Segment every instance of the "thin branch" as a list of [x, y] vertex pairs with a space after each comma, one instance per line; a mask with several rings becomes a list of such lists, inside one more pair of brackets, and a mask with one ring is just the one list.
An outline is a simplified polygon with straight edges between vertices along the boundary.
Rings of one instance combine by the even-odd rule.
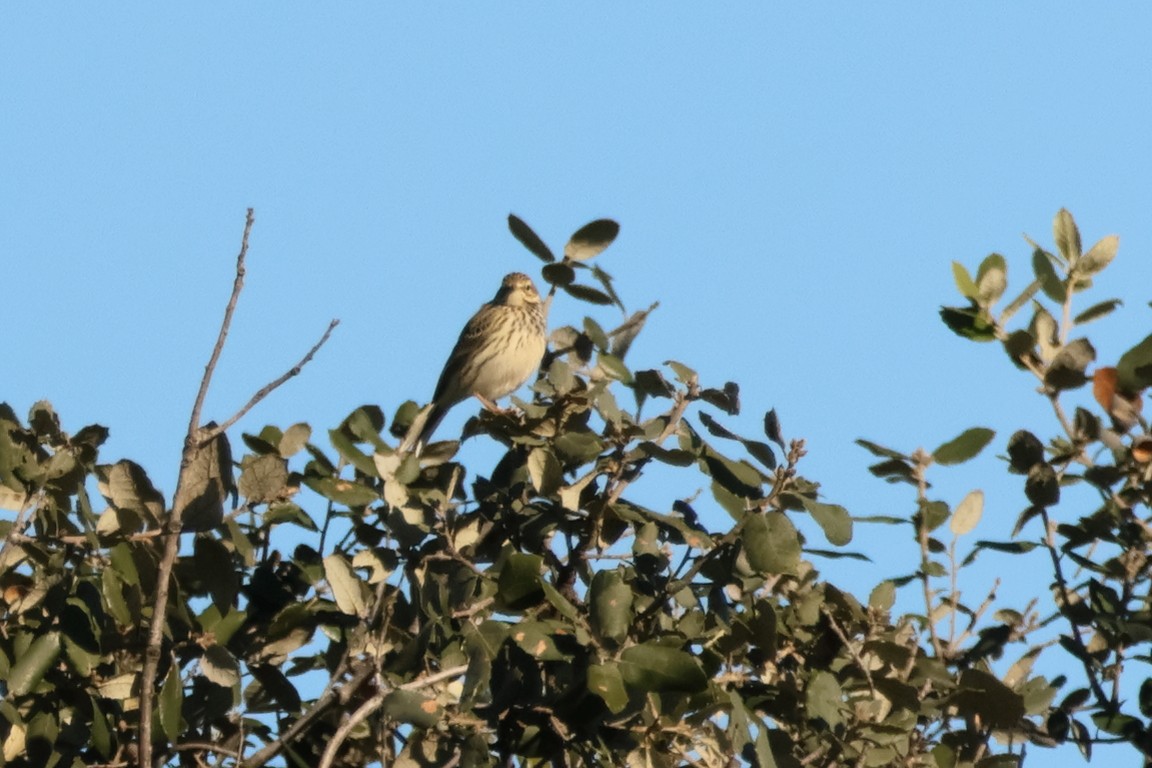
[[250, 207], [247, 212], [240, 250], [237, 259], [233, 289], [226, 307], [219, 334], [203, 376], [194, 402], [184, 443], [179, 474], [170, 514], [166, 523], [168, 533], [163, 554], [157, 570], [156, 591], [153, 610], [140, 678], [140, 723], [138, 765], [142, 768], [152, 768], [152, 716], [155, 682], [160, 656], [166, 617], [171, 574], [178, 554], [184, 504], [183, 500], [186, 472], [196, 452], [200, 417], [209, 386], [229, 331], [236, 305], [243, 286], [249, 237], [254, 221], [254, 211]]
[[924, 505], [927, 500], [927, 481], [925, 475], [926, 468], [930, 464], [932, 457], [921, 449], [918, 449], [913, 456], [915, 463], [915, 474], [917, 482], [919, 509], [917, 515], [917, 537], [921, 552], [920, 576], [925, 604], [925, 618], [933, 650], [937, 659], [944, 659], [942, 644], [936, 630], [933, 603], [933, 593], [928, 572], [929, 556], [928, 529], [924, 514]]
[[237, 257], [236, 270], [232, 292], [226, 307], [219, 334], [203, 376], [192, 410], [187, 434], [190, 442], [199, 428], [199, 422], [204, 402], [216, 367], [228, 335], [233, 315], [242, 289], [246, 272], [245, 261], [248, 248], [249, 236], [254, 223], [254, 210], [250, 207], [247, 212], [240, 250]]
[[871, 693], [875, 697], [877, 693], [869, 668], [860, 655], [858, 651], [827, 605], [821, 605], [820, 612], [827, 618], [834, 633], [841, 641], [863, 673]]
[[466, 673], [468, 669], [468, 664], [462, 664], [442, 670], [438, 672], [401, 685], [398, 689], [408, 691], [420, 689], [435, 684], [444, 680], [456, 677]]
[[230, 418], [220, 425], [204, 432], [199, 439], [199, 444], [203, 445], [223, 433], [245, 415], [256, 405], [275, 390], [291, 378], [299, 374], [304, 366], [309, 363], [315, 354], [328, 340], [332, 332], [339, 324], [339, 319], [332, 319], [320, 339], [297, 364], [280, 376], [256, 392], [248, 402]]
[[364, 664], [345, 685], [338, 688], [330, 687], [313, 703], [312, 707], [299, 718], [276, 739], [268, 744], [246, 760], [240, 763], [241, 768], [259, 768], [278, 755], [288, 743], [293, 740], [331, 707], [343, 703], [371, 677], [376, 673], [372, 664]]
[[375, 712], [382, 704], [385, 698], [385, 692], [380, 692], [367, 700], [348, 717], [337, 729], [329, 741], [319, 764], [317, 768], [330, 768], [338, 752], [353, 729]]

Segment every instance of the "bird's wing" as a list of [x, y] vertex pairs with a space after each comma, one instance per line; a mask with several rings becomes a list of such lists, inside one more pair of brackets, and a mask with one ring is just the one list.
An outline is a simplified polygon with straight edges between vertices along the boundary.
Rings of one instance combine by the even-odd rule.
[[498, 313], [488, 311], [493, 305], [485, 304], [465, 325], [442, 371], [433, 395], [433, 402], [440, 402], [445, 409], [468, 396], [468, 393], [462, 393], [450, 403], [444, 403], [442, 399], [454, 383], [462, 367], [472, 353], [478, 339], [485, 337], [498, 317]]

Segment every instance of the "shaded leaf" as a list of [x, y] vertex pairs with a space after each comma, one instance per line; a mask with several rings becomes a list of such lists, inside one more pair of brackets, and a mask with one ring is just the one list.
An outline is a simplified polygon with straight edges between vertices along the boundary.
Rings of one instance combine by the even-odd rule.
[[601, 306], [611, 305], [613, 301], [611, 297], [599, 290], [589, 286], [574, 283], [560, 286], [569, 295], [582, 301]]
[[1111, 299], [1096, 304], [1084, 310], [1075, 316], [1073, 322], [1077, 325], [1084, 324], [1103, 317], [1109, 314], [1117, 308], [1122, 305], [1122, 301], [1118, 299]]
[[613, 663], [593, 664], [589, 666], [587, 676], [587, 689], [602, 699], [613, 714], [618, 714], [624, 709], [628, 702], [628, 696], [620, 670], [617, 664]]
[[1032, 264], [1034, 272], [1042, 290], [1048, 298], [1061, 305], [1065, 301], [1066, 289], [1051, 260], [1051, 256], [1041, 249], [1037, 248], [1033, 251]]
[[708, 680], [697, 659], [685, 651], [661, 645], [654, 642], [649, 642], [627, 648], [621, 653], [619, 667], [623, 679], [629, 686], [645, 692], [677, 691], [690, 693], [702, 690], [707, 686]]
[[175, 664], [171, 664], [160, 692], [158, 701], [159, 707], [159, 718], [162, 730], [169, 741], [175, 742], [181, 733], [181, 709], [183, 702], [183, 687], [178, 669]]
[[618, 235], [620, 226], [617, 222], [609, 219], [599, 219], [586, 224], [573, 234], [564, 249], [564, 256], [566, 260], [577, 261], [584, 261], [597, 255], [610, 245]]
[[23, 653], [18, 654], [6, 680], [7, 688], [11, 696], [22, 696], [28, 694], [38, 685], [49, 668], [54, 664], [60, 653], [61, 648], [60, 633], [53, 631], [38, 636]]
[[627, 637], [633, 616], [632, 604], [633, 596], [631, 587], [625, 582], [620, 572], [613, 570], [604, 570], [596, 573], [592, 580], [589, 593], [590, 620], [593, 631], [603, 640], [609, 640], [621, 645]]
[[1152, 385], [1152, 335], [1149, 335], [1122, 355], [1116, 365], [1119, 386], [1123, 391], [1132, 392], [1137, 392]]
[[546, 263], [554, 262], [555, 258], [549, 248], [535, 232], [521, 219], [514, 214], [509, 214], [508, 219], [509, 229], [516, 239], [534, 255]]
[[1056, 390], [1066, 390], [1080, 387], [1089, 380], [1085, 370], [1096, 358], [1095, 350], [1088, 340], [1082, 338], [1071, 341], [1060, 350], [1052, 360], [1045, 372], [1044, 383]]
[[434, 699], [416, 691], [396, 689], [388, 693], [385, 697], [381, 708], [383, 713], [389, 718], [395, 721], [412, 725], [419, 728], [431, 728], [440, 722], [443, 713], [441, 707]]
[[1044, 460], [1044, 449], [1042, 444], [1036, 436], [1025, 430], [1020, 430], [1012, 435], [1008, 443], [1007, 450], [1011, 471], [1020, 474], [1027, 474], [1034, 465]]

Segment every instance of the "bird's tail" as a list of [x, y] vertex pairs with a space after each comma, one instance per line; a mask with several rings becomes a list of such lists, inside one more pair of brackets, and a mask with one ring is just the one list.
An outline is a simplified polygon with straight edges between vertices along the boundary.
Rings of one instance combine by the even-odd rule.
[[435, 430], [446, 414], [446, 410], [433, 402], [424, 407], [413, 420], [399, 448], [400, 452], [404, 453], [412, 451], [421, 452]]

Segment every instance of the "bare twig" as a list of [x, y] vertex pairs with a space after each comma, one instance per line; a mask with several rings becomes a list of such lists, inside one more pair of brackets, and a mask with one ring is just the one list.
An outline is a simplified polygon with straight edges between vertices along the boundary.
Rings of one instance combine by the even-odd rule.
[[361, 705], [339, 726], [329, 741], [319, 764], [317, 768], [330, 768], [338, 752], [353, 729], [375, 712], [382, 704], [385, 698], [385, 692], [379, 692]]
[[944, 658], [942, 645], [935, 626], [933, 595], [928, 570], [929, 560], [929, 539], [927, 522], [924, 518], [924, 506], [927, 500], [927, 483], [925, 472], [932, 459], [931, 455], [919, 448], [913, 456], [915, 463], [915, 476], [917, 481], [919, 509], [917, 517], [917, 535], [921, 553], [920, 578], [922, 585], [925, 604], [926, 622], [931, 642], [936, 658], [940, 659]]
[[299, 374], [304, 366], [312, 359], [315, 354], [328, 340], [332, 332], [339, 324], [339, 319], [332, 319], [320, 339], [298, 363], [279, 377], [257, 391], [247, 403], [231, 417], [220, 425], [204, 432], [199, 439], [199, 444], [203, 445], [223, 433], [245, 415], [257, 404], [289, 379]]
[[240, 249], [237, 259], [235, 279], [216, 342], [206, 367], [193, 405], [181, 459], [181, 464], [171, 510], [166, 524], [167, 532], [163, 554], [157, 570], [156, 591], [153, 610], [140, 678], [140, 726], [138, 760], [139, 768], [152, 768], [152, 715], [155, 680], [159, 662], [166, 617], [171, 574], [178, 554], [183, 512], [183, 488], [187, 470], [197, 449], [197, 436], [200, 431], [200, 418], [207, 392], [226, 339], [238, 299], [243, 286], [249, 237], [254, 221], [254, 210], [248, 208]]
[[156, 590], [140, 679], [140, 724], [138, 762], [139, 768], [152, 768], [153, 705], [155, 694], [155, 683], [165, 628], [171, 577], [179, 551], [184, 509], [186, 505], [188, 471], [200, 449], [225, 431], [257, 403], [290, 378], [298, 374], [327, 340], [339, 321], [333, 320], [317, 344], [313, 346], [300, 362], [286, 373], [257, 392], [239, 412], [221, 426], [208, 429], [201, 428], [200, 421], [205, 399], [228, 334], [244, 281], [249, 238], [254, 222], [254, 210], [248, 208], [240, 248], [237, 258], [233, 288], [226, 306], [219, 333], [203, 375], [192, 409], [181, 458], [180, 469], [170, 511], [164, 525], [164, 550], [157, 569]]

